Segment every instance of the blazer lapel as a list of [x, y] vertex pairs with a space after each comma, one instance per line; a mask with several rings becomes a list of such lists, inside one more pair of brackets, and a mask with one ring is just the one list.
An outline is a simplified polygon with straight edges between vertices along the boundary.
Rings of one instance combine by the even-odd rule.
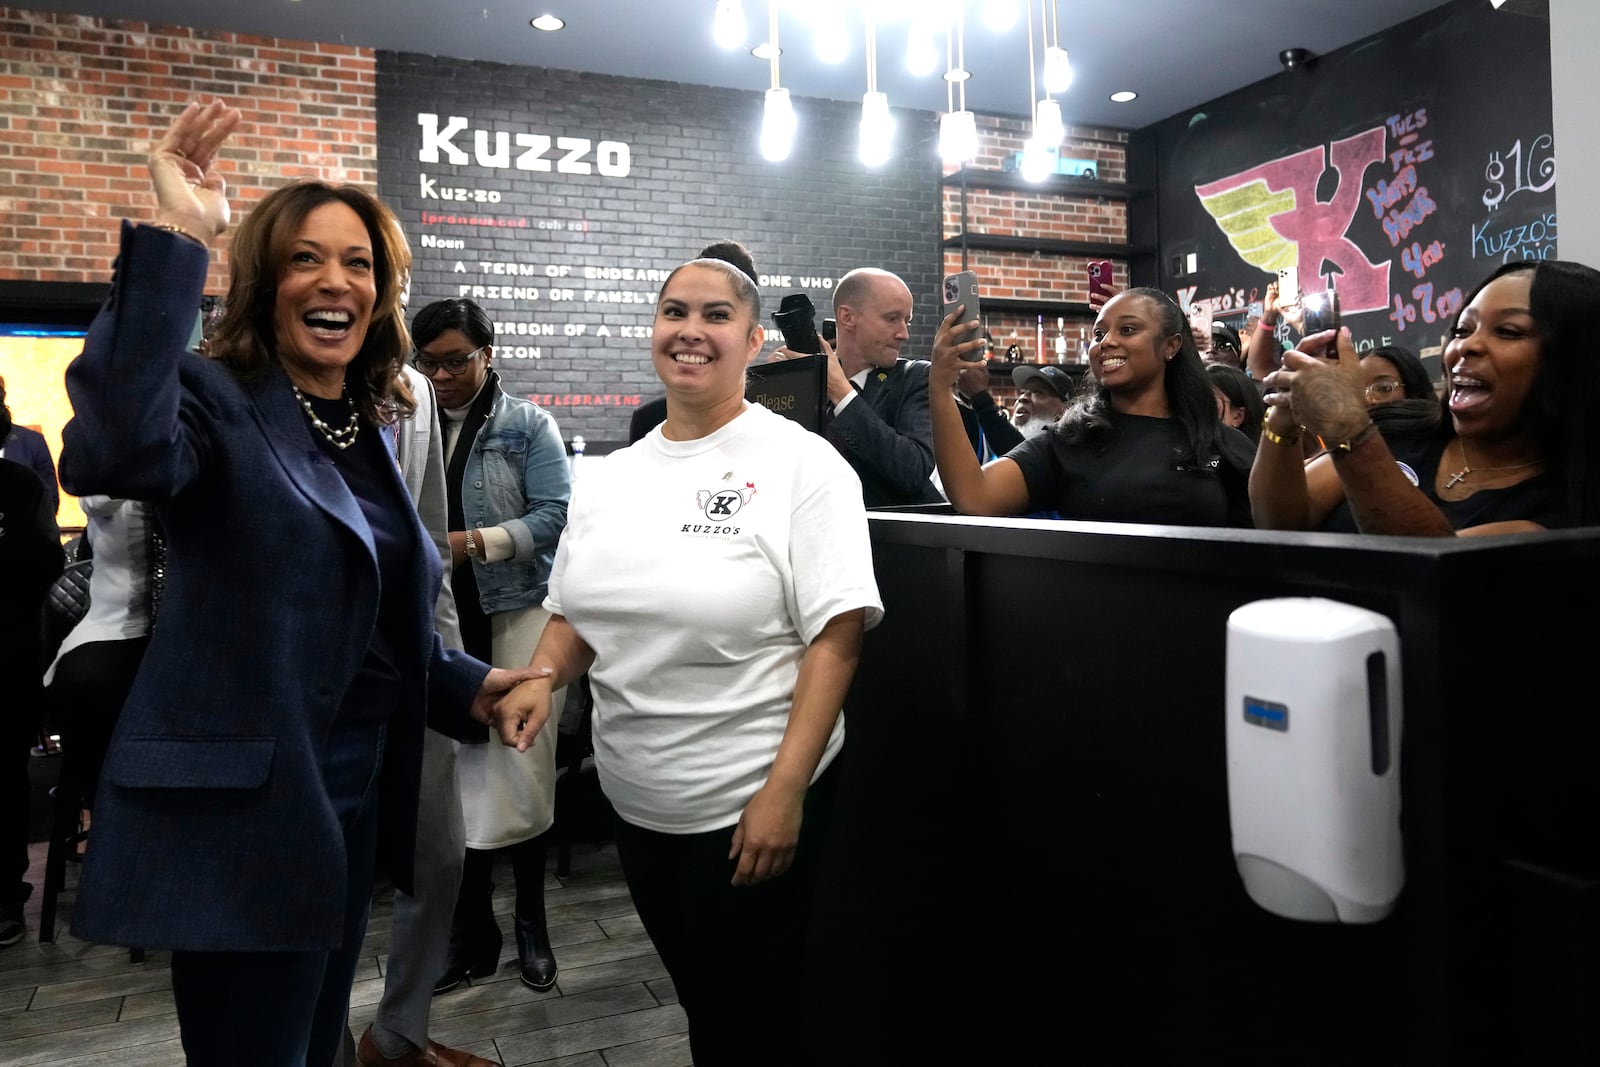
[[351, 532], [363, 545], [376, 566], [377, 554], [371, 531], [344, 479], [309, 437], [305, 415], [282, 368], [274, 362], [262, 378], [244, 386], [254, 405], [254, 414], [273, 455], [288, 478], [310, 501]]

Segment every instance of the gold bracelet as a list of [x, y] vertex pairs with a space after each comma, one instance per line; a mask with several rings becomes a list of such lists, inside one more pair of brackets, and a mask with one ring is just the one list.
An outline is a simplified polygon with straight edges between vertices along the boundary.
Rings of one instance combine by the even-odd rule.
[[1301, 439], [1298, 433], [1292, 436], [1280, 435], [1271, 430], [1268, 421], [1264, 417], [1261, 432], [1263, 437], [1271, 443], [1278, 446], [1287, 447], [1298, 446]]
[[1328, 450], [1335, 453], [1348, 454], [1370, 437], [1377, 433], [1376, 423], [1369, 421], [1365, 428], [1346, 441], [1332, 445]]
[[207, 242], [186, 228], [170, 223], [153, 223], [150, 228], [175, 233], [184, 237], [203, 247], [208, 247]]

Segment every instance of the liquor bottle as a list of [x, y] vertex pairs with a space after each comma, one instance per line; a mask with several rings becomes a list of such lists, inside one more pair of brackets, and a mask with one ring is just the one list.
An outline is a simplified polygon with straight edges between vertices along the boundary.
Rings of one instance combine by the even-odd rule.
[[1042, 313], [1037, 316], [1036, 346], [1035, 353], [1035, 361], [1039, 363], [1048, 362], [1043, 315]]
[[993, 360], [995, 352], [995, 347], [993, 338], [987, 323], [987, 315], [983, 315], [983, 329], [982, 334], [984, 342], [983, 355], [985, 360]]
[[1058, 317], [1057, 333], [1054, 342], [1055, 363], [1064, 365], [1067, 361], [1067, 344], [1064, 331], [1064, 317]]
[[1087, 327], [1080, 323], [1078, 329], [1077, 363], [1086, 365], [1089, 361], [1089, 353], [1090, 341]]

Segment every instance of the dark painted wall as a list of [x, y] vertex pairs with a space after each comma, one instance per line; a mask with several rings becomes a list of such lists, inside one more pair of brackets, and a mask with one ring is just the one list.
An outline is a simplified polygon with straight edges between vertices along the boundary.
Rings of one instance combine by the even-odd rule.
[[[807, 291], [822, 315], [830, 314], [832, 283], [853, 266], [880, 266], [901, 274], [917, 298], [909, 355], [926, 356], [937, 319], [934, 302], [940, 270], [940, 171], [933, 114], [899, 110], [895, 158], [872, 172], [857, 162], [859, 106], [797, 98], [800, 129], [789, 161], [768, 164], [756, 149], [763, 96], [758, 93], [379, 52], [377, 80], [379, 190], [406, 227], [416, 259], [411, 308], [448, 296], [471, 296], [487, 309], [501, 331], [497, 362], [510, 390], [550, 407], [566, 437], [581, 433], [590, 442], [623, 441], [633, 405], [660, 392], [649, 362], [648, 333], [660, 276], [718, 238], [736, 238], [752, 249], [761, 274], [765, 324], [785, 293]], [[439, 116], [430, 132], [418, 115]], [[465, 121], [448, 135], [453, 115]]]
[[[1187, 300], [1211, 300], [1216, 313], [1236, 322], [1280, 266], [1297, 265], [1302, 291], [1323, 290], [1322, 275], [1333, 274], [1351, 330], [1361, 344], [1391, 340], [1417, 350], [1436, 345], [1461, 299], [1504, 258], [1553, 257], [1557, 234], [1548, 21], [1495, 10], [1480, 0], [1459, 0], [1329, 56], [1138, 132], [1130, 147], [1130, 181], [1156, 186], [1161, 286]], [[1173, 259], [1195, 253], [1198, 273], [1174, 273]]]

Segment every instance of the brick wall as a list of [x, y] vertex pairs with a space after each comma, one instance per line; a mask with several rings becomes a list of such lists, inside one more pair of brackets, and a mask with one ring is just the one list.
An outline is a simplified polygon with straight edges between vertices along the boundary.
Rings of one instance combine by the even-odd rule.
[[[735, 238], [750, 247], [758, 269], [770, 350], [778, 341], [769, 315], [789, 293], [807, 292], [821, 318], [831, 315], [832, 285], [854, 266], [878, 266], [899, 274], [914, 295], [914, 320], [905, 355], [926, 358], [940, 314], [940, 170], [933, 113], [896, 110], [895, 156], [881, 168], [865, 169], [857, 159], [859, 104], [796, 97], [799, 131], [789, 160], [770, 164], [757, 151], [762, 93], [384, 52], [378, 56], [380, 192], [407, 228], [415, 257], [412, 308], [440, 298], [466, 296], [482, 304], [500, 330], [495, 362], [509, 389], [551, 409], [565, 438], [581, 433], [589, 443], [622, 441], [634, 406], [662, 391], [650, 361], [648, 339], [660, 277], [716, 239]], [[448, 142], [462, 155], [458, 161], [437, 141], [454, 117], [463, 120]], [[563, 171], [564, 150], [541, 137], [585, 145]], [[522, 158], [528, 144], [543, 152], [538, 161]]]
[[[0, 7], [0, 279], [104, 284], [116, 253], [119, 219], [148, 219], [154, 203], [145, 169], [147, 147], [190, 100], [220, 97], [245, 111], [246, 123], [225, 149], [224, 173], [237, 211], [291, 177], [307, 176], [377, 186], [373, 56], [371, 50]], [[208, 292], [224, 291], [226, 252], [214, 257]]]
[[[991, 189], [969, 184], [966, 194], [966, 229], [968, 233], [1027, 236], [1053, 240], [1127, 244], [1128, 216], [1126, 200], [1055, 195], [1044, 191]], [[980, 276], [980, 297], [1081, 303], [1087, 301], [1087, 265], [1091, 258], [1112, 258], [1118, 280], [1126, 285], [1128, 265], [1125, 256], [1096, 257], [968, 249], [965, 264]], [[1040, 327], [1043, 323], [1043, 361], [1054, 361], [1056, 335], [1064, 334], [1068, 361], [1076, 361], [1093, 316], [1042, 309], [1035, 311], [993, 311], [985, 314], [985, 324], [995, 345], [994, 357], [1002, 360], [1009, 345], [1018, 345], [1025, 361], [1040, 362]], [[1060, 148], [1062, 156], [1095, 161], [1098, 179], [1109, 182], [1126, 181], [1126, 131], [1070, 126]], [[973, 170], [1002, 170], [1031, 133], [1026, 120], [979, 115], [980, 152], [968, 166]], [[944, 234], [950, 237], [962, 231], [961, 188], [945, 186], [942, 197]], [[992, 391], [1008, 402], [1014, 395], [1008, 376], [998, 375]], [[960, 248], [945, 250], [945, 269], [952, 272], [963, 267]]]

